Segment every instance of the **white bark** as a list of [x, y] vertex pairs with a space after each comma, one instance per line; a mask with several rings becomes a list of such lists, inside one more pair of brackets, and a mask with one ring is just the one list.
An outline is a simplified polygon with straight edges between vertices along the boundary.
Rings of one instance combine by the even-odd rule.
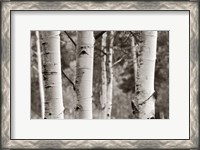
[[94, 45], [94, 40], [93, 31], [79, 31], [78, 34], [78, 43], [77, 52], [76, 57], [77, 55], [76, 61], [77, 59], [76, 81], [76, 85], [77, 101], [77, 105], [75, 109], [78, 113], [78, 118], [81, 119], [92, 119], [92, 91], [93, 71], [93, 65]]
[[136, 92], [136, 96], [138, 101], [139, 109], [139, 118], [144, 119], [151, 119], [155, 118], [155, 99], [153, 95], [154, 91], [154, 83], [155, 65], [156, 55], [157, 35], [157, 31], [144, 31], [143, 34], [143, 42], [138, 53], [138, 66], [137, 73]]
[[112, 62], [113, 56], [113, 45], [114, 37], [114, 33], [113, 31], [109, 31], [108, 34], [107, 38], [108, 44], [107, 42], [108, 46], [108, 50], [107, 48], [108, 52], [108, 77], [107, 92], [107, 115], [106, 113], [107, 119], [111, 119], [112, 102], [113, 92], [113, 70], [112, 66], [113, 60]]
[[[106, 108], [107, 104], [106, 102], [107, 100], [107, 81], [106, 66], [106, 56], [104, 53], [104, 55], [101, 59], [101, 78], [102, 82], [101, 89], [100, 102], [101, 106], [100, 113], [100, 117], [101, 119], [105, 119], [107, 118], [106, 116], [106, 112], [107, 108], [106, 110], [107, 106]], [[107, 33], [105, 32], [102, 36], [101, 46], [101, 50], [105, 53], [106, 53], [106, 41]]]
[[[134, 79], [136, 83], [137, 81], [137, 64], [138, 66], [137, 61], [137, 50], [135, 40], [135, 39], [132, 35], [131, 40], [131, 48], [133, 56], [133, 61], [134, 75]], [[136, 85], [135, 88], [136, 90]]]
[[44, 106], [45, 102], [44, 89], [43, 81], [42, 68], [41, 54], [40, 45], [40, 40], [39, 31], [35, 31], [36, 37], [36, 44], [37, 50], [38, 66], [39, 82], [40, 99], [41, 103], [41, 118], [44, 119], [45, 108]]
[[64, 117], [63, 111], [64, 109], [63, 105], [62, 88], [61, 71], [61, 67], [60, 48], [60, 31], [46, 31], [42, 32], [43, 43], [42, 43], [44, 51], [44, 55], [43, 72], [44, 79], [45, 95], [45, 119], [63, 119]]

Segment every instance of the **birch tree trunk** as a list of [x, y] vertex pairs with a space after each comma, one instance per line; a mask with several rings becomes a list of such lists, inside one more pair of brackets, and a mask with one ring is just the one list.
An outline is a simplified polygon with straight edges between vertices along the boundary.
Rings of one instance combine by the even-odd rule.
[[[137, 50], [135, 40], [135, 39], [132, 35], [131, 40], [131, 48], [133, 56], [133, 62], [134, 74], [134, 78], [136, 84], [137, 81], [137, 64], [138, 66], [137, 61]], [[135, 88], [136, 90], [136, 85]]]
[[92, 119], [92, 91], [93, 71], [93, 65], [94, 45], [94, 40], [93, 31], [79, 31], [78, 34], [78, 44], [76, 56], [77, 63], [76, 76], [76, 85], [77, 101], [77, 105], [75, 109], [77, 111], [79, 120], [80, 119]]
[[[102, 83], [101, 88], [100, 103], [101, 104], [100, 117], [102, 119], [106, 119], [107, 117], [106, 118], [107, 113], [106, 112], [107, 108], [106, 110], [107, 106], [107, 80], [106, 65], [106, 57], [108, 57], [104, 54], [102, 58], [101, 59], [101, 77]], [[101, 49], [105, 54], [106, 52], [106, 40], [107, 34], [106, 32], [102, 35], [101, 48]]]
[[113, 70], [112, 65], [113, 61], [112, 63], [113, 55], [113, 45], [114, 37], [114, 33], [113, 31], [109, 31], [108, 34], [107, 38], [108, 54], [108, 76], [107, 74], [108, 79], [107, 84], [107, 116], [106, 114], [107, 118], [107, 119], [111, 119], [112, 102], [113, 86]]
[[36, 37], [36, 44], [37, 50], [38, 66], [39, 82], [40, 99], [41, 103], [41, 118], [44, 119], [45, 108], [44, 106], [45, 102], [44, 89], [43, 81], [42, 68], [41, 54], [40, 45], [40, 38], [39, 31], [35, 31]]
[[60, 48], [60, 31], [45, 31], [43, 32], [42, 33], [42, 45], [44, 53], [43, 73], [45, 92], [45, 119], [63, 119], [64, 117], [63, 111], [64, 109], [63, 105], [62, 88], [61, 71], [61, 67]]
[[[134, 75], [134, 79], [135, 87], [133, 88], [135, 88], [134, 92], [135, 90], [135, 95], [136, 95], [136, 91], [138, 90], [137, 87], [137, 81], [138, 75], [137, 77], [138, 65], [137, 51], [136, 46], [136, 41], [135, 37], [132, 36], [131, 39], [131, 49], [133, 57], [133, 63]], [[135, 96], [135, 98], [133, 99], [131, 105], [132, 103], [132, 107], [134, 118], [139, 118], [138, 102], [137, 96]]]
[[154, 81], [155, 67], [156, 55], [157, 35], [157, 31], [144, 31], [142, 37], [143, 35], [143, 42], [138, 53], [138, 63], [137, 74], [136, 91], [136, 95], [138, 103], [139, 114], [139, 118], [142, 119], [154, 119], [155, 117], [155, 99], [153, 95], [154, 93]]

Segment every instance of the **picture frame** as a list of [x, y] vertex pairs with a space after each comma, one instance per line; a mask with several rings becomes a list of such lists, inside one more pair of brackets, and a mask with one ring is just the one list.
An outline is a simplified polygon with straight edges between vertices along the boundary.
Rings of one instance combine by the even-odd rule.
[[[19, 149], [26, 148], [30, 149], [53, 148], [63, 149], [76, 148], [122, 148], [135, 149], [139, 148], [168, 149], [181, 149], [199, 148], [199, 113], [198, 115], [199, 105], [198, 101], [199, 97], [199, 34], [199, 26], [198, 17], [200, 3], [196, 1], [178, 1], [174, 2], [156, 1], [152, 2], [142, 1], [104, 1], [100, 2], [88, 1], [59, 1], [55, 2], [39, 1], [1, 1], [1, 8], [2, 15], [1, 22], [1, 44], [2, 50], [1, 77], [2, 85], [1, 118], [1, 144], [2, 148], [13, 149]], [[190, 25], [190, 68], [189, 72], [190, 80], [190, 107], [189, 118], [190, 135], [189, 139], [167, 139], [163, 140], [155, 139], [134, 139], [129, 140], [123, 139], [100, 139], [93, 139], [87, 140], [81, 139], [77, 140], [73, 139], [69, 140], [61, 139], [50, 139], [46, 140], [38, 139], [31, 140], [25, 139], [16, 140], [11, 138], [11, 107], [12, 95], [11, 91], [12, 87], [11, 78], [12, 72], [11, 71], [12, 39], [11, 35], [12, 11], [33, 10], [37, 11], [44, 10], [48, 10], [52, 11], [57, 10], [75, 10], [73, 11], [82, 10], [116, 10], [120, 11], [125, 10], [139, 10], [137, 11], [146, 10], [157, 11], [161, 10], [180, 11], [189, 11]]]

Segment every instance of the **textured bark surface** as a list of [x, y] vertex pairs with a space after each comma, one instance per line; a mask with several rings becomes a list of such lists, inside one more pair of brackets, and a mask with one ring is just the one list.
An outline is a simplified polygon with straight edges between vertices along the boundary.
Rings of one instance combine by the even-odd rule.
[[[137, 64], [138, 66], [137, 61], [137, 50], [135, 40], [135, 39], [132, 35], [131, 40], [131, 48], [133, 56], [133, 61], [134, 75], [134, 79], [136, 83], [137, 80]], [[135, 88], [136, 90], [136, 85]]]
[[[138, 75], [137, 77], [138, 65], [137, 50], [136, 45], [136, 41], [135, 37], [132, 36], [131, 39], [131, 49], [133, 57], [133, 64], [134, 74], [134, 78], [135, 90], [134, 90], [136, 94], [136, 90], [138, 90], [137, 87], [137, 81]], [[136, 95], [135, 97], [132, 101], [131, 103], [132, 105], [133, 115], [137, 118], [139, 118], [138, 101]]]
[[151, 119], [155, 118], [155, 99], [153, 95], [154, 91], [154, 83], [155, 65], [156, 55], [157, 35], [157, 31], [144, 31], [142, 36], [143, 38], [143, 43], [142, 43], [139, 51], [138, 52], [138, 63], [137, 74], [136, 91], [136, 95], [138, 103], [139, 114], [139, 118], [144, 119]]
[[[102, 83], [101, 88], [100, 103], [101, 107], [100, 114], [100, 118], [102, 119], [106, 119], [106, 112], [107, 108], [106, 110], [107, 93], [107, 79], [106, 64], [106, 57], [107, 57], [104, 53], [104, 55], [105, 56], [101, 57], [101, 79]], [[106, 41], [107, 33], [105, 33], [102, 35], [101, 48], [101, 49], [105, 54], [106, 52]]]
[[79, 119], [92, 119], [92, 91], [93, 71], [93, 65], [94, 45], [94, 40], [93, 31], [79, 31], [78, 34], [78, 43], [77, 52], [76, 57], [77, 55], [76, 61], [77, 59], [76, 81], [76, 85], [77, 101], [77, 105], [75, 109], [77, 113]]
[[114, 33], [113, 31], [109, 31], [108, 34], [107, 38], [107, 42], [108, 58], [108, 76], [107, 74], [108, 79], [107, 84], [108, 82], [107, 87], [107, 116], [106, 114], [107, 118], [107, 119], [111, 119], [112, 102], [113, 92], [113, 70], [112, 66], [113, 60], [112, 62], [113, 58], [113, 45], [114, 37]]
[[64, 117], [63, 111], [64, 109], [63, 105], [62, 88], [61, 71], [61, 67], [60, 48], [60, 31], [45, 31], [40, 33], [42, 33], [42, 45], [44, 53], [43, 72], [44, 83], [45, 91], [45, 119], [63, 119]]
[[42, 70], [42, 66], [41, 55], [40, 42], [40, 38], [39, 31], [35, 31], [36, 37], [36, 41], [37, 53], [38, 63], [38, 67], [39, 83], [40, 98], [41, 104], [41, 118], [44, 119], [45, 109], [45, 105], [44, 107], [45, 102], [44, 89], [43, 79]]

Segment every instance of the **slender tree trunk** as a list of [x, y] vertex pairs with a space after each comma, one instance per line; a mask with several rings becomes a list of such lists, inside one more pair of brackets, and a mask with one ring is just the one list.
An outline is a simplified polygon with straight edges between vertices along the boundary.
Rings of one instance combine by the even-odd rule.
[[43, 81], [42, 68], [41, 55], [40, 44], [40, 40], [39, 31], [35, 31], [36, 37], [36, 44], [37, 50], [38, 66], [39, 82], [40, 97], [41, 105], [41, 118], [44, 119], [45, 107], [44, 108], [45, 101], [44, 96], [45, 98], [44, 93], [44, 88]]
[[[102, 84], [101, 86], [102, 90], [101, 88], [100, 103], [101, 104], [100, 117], [102, 119], [106, 119], [107, 117], [106, 118], [107, 112], [106, 114], [107, 102], [106, 104], [107, 98], [107, 81], [106, 66], [106, 57], [108, 56], [104, 55], [101, 59], [101, 76]], [[101, 48], [104, 53], [106, 53], [106, 41], [107, 33], [105, 33], [102, 35]]]
[[63, 111], [64, 109], [63, 105], [62, 88], [61, 71], [61, 67], [60, 48], [60, 31], [46, 31], [42, 32], [42, 43], [44, 54], [43, 73], [44, 78], [45, 96], [45, 119], [63, 119], [64, 117]]
[[109, 31], [108, 34], [107, 38], [108, 54], [108, 73], [107, 78], [108, 76], [107, 87], [107, 119], [111, 119], [112, 102], [113, 90], [113, 70], [112, 66], [113, 52], [113, 45], [114, 37], [114, 33], [113, 31]]
[[154, 83], [155, 65], [156, 55], [157, 35], [157, 31], [144, 31], [143, 34], [143, 42], [138, 53], [138, 67], [137, 71], [136, 94], [137, 99], [139, 108], [139, 118], [142, 119], [154, 119], [155, 117], [155, 99], [153, 95], [154, 93]]
[[[137, 61], [137, 50], [135, 40], [135, 39], [132, 35], [131, 40], [131, 48], [133, 56], [133, 61], [134, 75], [134, 80], [136, 84], [137, 81], [137, 64], [138, 66]], [[136, 85], [135, 88], [136, 90]]]
[[136, 46], [136, 41], [135, 37], [132, 36], [131, 39], [131, 49], [133, 56], [133, 61], [134, 77], [134, 81], [135, 85], [134, 89], [135, 93], [135, 98], [133, 99], [131, 105], [132, 103], [132, 106], [134, 118], [139, 118], [138, 103], [137, 97], [136, 94], [137, 89], [138, 91], [137, 86], [137, 81], [138, 75], [137, 77], [138, 65], [137, 51]]
[[93, 65], [94, 45], [94, 40], [93, 31], [79, 31], [78, 34], [78, 44], [76, 57], [77, 61], [76, 80], [76, 85], [77, 101], [77, 105], [75, 109], [77, 111], [79, 120], [80, 119], [92, 119], [92, 91], [93, 71]]

